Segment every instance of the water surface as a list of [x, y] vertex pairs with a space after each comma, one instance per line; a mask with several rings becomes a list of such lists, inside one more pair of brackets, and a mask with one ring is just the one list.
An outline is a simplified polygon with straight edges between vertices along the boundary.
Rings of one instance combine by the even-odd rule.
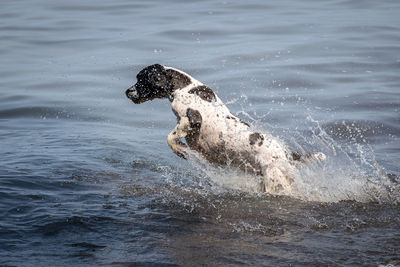
[[[271, 266], [400, 265], [400, 211], [399, 207], [400, 159], [400, 3], [396, 1], [331, 0], [327, 1], [178, 1], [69, 1], [64, 3], [48, 1], [6, 1], [0, 3], [0, 245], [0, 265], [10, 266], [149, 265], [260, 265]], [[136, 106], [124, 97], [124, 90], [135, 82], [135, 74], [146, 65], [159, 63], [184, 70], [213, 89], [235, 114], [258, 130], [271, 132], [297, 151], [323, 151], [328, 157], [326, 164], [306, 168], [296, 181], [297, 191], [288, 197], [256, 193], [250, 178], [229, 168], [221, 168], [196, 160], [187, 162], [172, 154], [166, 142], [166, 136], [176, 123], [168, 101], [158, 100]]]

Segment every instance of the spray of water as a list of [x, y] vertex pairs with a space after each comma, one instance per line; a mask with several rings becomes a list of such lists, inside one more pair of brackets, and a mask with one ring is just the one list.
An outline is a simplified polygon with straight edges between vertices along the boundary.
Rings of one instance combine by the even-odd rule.
[[[318, 121], [310, 115], [305, 119], [310, 126], [308, 133], [297, 131], [284, 130], [281, 137], [290, 148], [303, 154], [310, 152], [323, 152], [326, 156], [326, 160], [320, 161], [313, 161], [303, 164], [298, 164], [295, 172], [292, 173], [293, 181], [290, 190], [282, 190], [277, 191], [267, 188], [266, 194], [285, 195], [307, 201], [337, 202], [343, 200], [353, 200], [363, 202], [371, 201], [395, 203], [400, 203], [400, 185], [391, 180], [376, 160], [371, 146], [366, 143], [360, 143], [356, 141], [344, 143], [337, 142], [325, 131]], [[218, 166], [211, 164], [199, 156], [196, 152], [191, 152], [189, 159], [199, 183], [208, 185], [205, 189], [217, 193], [229, 190], [237, 190], [257, 194], [261, 194], [261, 178], [250, 174], [246, 174], [230, 166]], [[242, 111], [240, 113], [253, 121], [257, 126], [257, 119]], [[258, 131], [263, 130], [258, 127]], [[264, 129], [265, 133], [269, 131]]]
[[[293, 182], [290, 190], [282, 191], [278, 191], [270, 190], [265, 193], [271, 194], [286, 195], [308, 201], [314, 201], [335, 202], [343, 200], [352, 200], [364, 202], [371, 201], [398, 203], [400, 200], [399, 192], [400, 188], [398, 184], [393, 183], [385, 173], [380, 165], [376, 161], [372, 149], [368, 146], [363, 146], [359, 144], [355, 144], [344, 147], [340, 145], [332, 139], [320, 128], [317, 133], [313, 133], [311, 143], [327, 156], [326, 160], [306, 163], [297, 165], [297, 170], [294, 174]], [[190, 163], [202, 178], [210, 181], [211, 185], [208, 189], [216, 193], [228, 190], [238, 190], [256, 194], [262, 191], [260, 186], [262, 178], [250, 174], [246, 174], [230, 166], [217, 166], [211, 164], [199, 156], [196, 152], [192, 152], [190, 158]], [[302, 145], [297, 142], [298, 147]]]

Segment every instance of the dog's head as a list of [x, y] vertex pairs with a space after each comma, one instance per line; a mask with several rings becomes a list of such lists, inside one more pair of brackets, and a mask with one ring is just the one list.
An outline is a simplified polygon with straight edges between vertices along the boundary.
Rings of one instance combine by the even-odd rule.
[[173, 90], [172, 76], [162, 65], [158, 64], [154, 64], [147, 67], [140, 71], [137, 75], [137, 83], [126, 90], [126, 96], [130, 99], [137, 104], [150, 100], [157, 98], [164, 98], [169, 97]]

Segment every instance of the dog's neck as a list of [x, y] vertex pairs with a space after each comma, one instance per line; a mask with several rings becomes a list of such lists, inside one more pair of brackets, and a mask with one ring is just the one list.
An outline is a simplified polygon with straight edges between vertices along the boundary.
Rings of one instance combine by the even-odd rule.
[[203, 85], [202, 83], [192, 77], [188, 74], [180, 70], [170, 67], [164, 66], [164, 67], [168, 73], [172, 76], [172, 82], [171, 80], [172, 85], [172, 89], [168, 95], [167, 99], [168, 98], [171, 103], [174, 99], [174, 95], [177, 90], [183, 90], [192, 88], [198, 86]]

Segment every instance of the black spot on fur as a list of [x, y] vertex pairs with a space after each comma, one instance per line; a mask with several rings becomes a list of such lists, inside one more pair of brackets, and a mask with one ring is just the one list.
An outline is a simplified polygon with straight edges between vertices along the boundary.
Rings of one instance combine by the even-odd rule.
[[209, 87], [202, 85], [194, 88], [190, 89], [188, 93], [197, 95], [202, 99], [209, 102], [216, 101], [216, 97], [214, 93]]
[[293, 152], [292, 153], [292, 159], [296, 161], [300, 161], [302, 157], [299, 153]]
[[202, 122], [202, 117], [199, 111], [189, 108], [188, 107], [186, 114], [189, 120], [190, 127], [187, 135], [185, 139], [190, 148], [199, 152], [203, 153], [203, 150], [199, 144], [200, 132], [200, 130]]
[[173, 89], [174, 90], [180, 89], [185, 87], [189, 85], [191, 82], [190, 78], [187, 76], [175, 70], [169, 69], [166, 70], [166, 71], [171, 77], [171, 81]]
[[307, 160], [309, 160], [313, 158], [313, 154], [311, 153], [307, 153], [303, 155], [300, 154], [296, 152], [292, 152], [291, 155], [292, 160], [296, 161], [305, 162]]
[[248, 123], [241, 120], [240, 119], [240, 123], [244, 124], [245, 126], [250, 127], [250, 125]]
[[258, 144], [260, 147], [263, 143], [264, 138], [261, 134], [256, 132], [257, 133], [254, 133], [250, 134], [249, 139], [250, 145], [254, 145], [258, 140]]
[[307, 153], [303, 155], [300, 154], [296, 152], [292, 152], [292, 159], [296, 161], [307, 162], [305, 161], [313, 159], [313, 153]]
[[209, 161], [217, 164], [224, 165], [228, 165], [235, 166], [239, 168], [246, 173], [249, 173], [257, 175], [263, 175], [262, 168], [261, 164], [256, 160], [253, 154], [245, 151], [239, 151], [228, 149], [226, 146], [222, 135], [220, 135], [220, 140], [221, 142], [217, 145], [208, 147], [207, 149], [202, 148], [198, 143], [195, 143], [194, 146], [188, 142], [189, 146], [199, 152]]
[[249, 127], [251, 126], [247, 123], [239, 119], [238, 119], [235, 117], [228, 115], [227, 114], [226, 118], [229, 119], [233, 120], [238, 121], [242, 124], [248, 127]]
[[253, 154], [245, 151], [236, 151], [229, 149], [225, 146], [225, 142], [222, 141], [218, 146], [209, 147], [207, 151], [202, 152], [206, 159], [212, 162], [223, 165], [228, 165], [235, 166], [239, 168], [243, 171], [247, 173], [251, 173], [257, 175], [262, 175], [262, 167], [260, 163], [256, 160]]
[[189, 120], [190, 126], [193, 129], [200, 129], [202, 121], [202, 117], [199, 111], [189, 108], [188, 107], [186, 114]]
[[[261, 164], [258, 162], [252, 153], [245, 151], [240, 151], [228, 149], [225, 144], [224, 136], [222, 132], [219, 132], [219, 140], [220, 142], [216, 145], [207, 147], [207, 148], [202, 147], [200, 140], [201, 138], [200, 133], [200, 129], [202, 121], [201, 115], [198, 111], [188, 108], [187, 113], [189, 120], [191, 129], [186, 137], [186, 141], [190, 148], [200, 153], [209, 161], [214, 163], [223, 165], [230, 164], [231, 166], [235, 166], [239, 168], [243, 171], [247, 173], [251, 173], [257, 175], [263, 175], [262, 168]], [[260, 137], [256, 139], [262, 144], [263, 137], [259, 133]]]

